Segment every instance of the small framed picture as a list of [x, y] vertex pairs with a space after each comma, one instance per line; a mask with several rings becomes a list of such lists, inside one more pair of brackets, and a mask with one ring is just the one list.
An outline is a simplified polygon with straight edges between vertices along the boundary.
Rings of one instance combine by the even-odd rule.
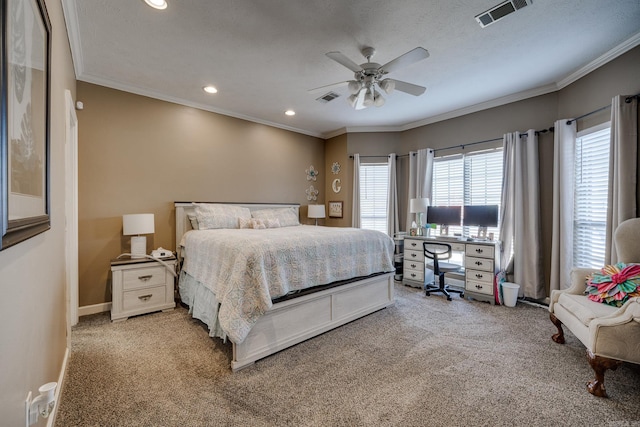
[[417, 228], [410, 228], [410, 236], [417, 236], [418, 230]]
[[329, 217], [332, 218], [343, 218], [343, 202], [341, 201], [329, 201], [328, 204]]

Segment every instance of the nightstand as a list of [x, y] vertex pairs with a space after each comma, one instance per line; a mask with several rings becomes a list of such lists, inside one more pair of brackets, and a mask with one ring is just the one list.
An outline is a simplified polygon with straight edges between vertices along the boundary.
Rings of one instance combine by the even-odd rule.
[[[175, 308], [174, 291], [175, 278], [165, 265], [148, 258], [134, 258], [124, 257], [111, 260], [112, 284], [112, 298], [111, 321], [118, 321], [125, 320], [129, 317], [161, 310], [168, 311]], [[176, 265], [176, 257], [160, 259], [175, 271]]]

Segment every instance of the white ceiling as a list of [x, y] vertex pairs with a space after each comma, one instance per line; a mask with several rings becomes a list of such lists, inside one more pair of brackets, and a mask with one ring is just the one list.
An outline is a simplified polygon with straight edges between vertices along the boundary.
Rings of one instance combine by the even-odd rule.
[[[310, 0], [169, 0], [165, 11], [153, 10], [141, 0], [62, 0], [78, 80], [94, 83], [325, 138], [345, 132], [402, 130], [560, 89], [598, 66], [640, 44], [640, 0], [539, 0], [483, 29], [473, 17], [500, 3], [500, 0]], [[309, 94], [309, 89], [351, 79], [354, 73], [324, 55], [338, 50], [357, 63], [366, 62], [359, 49], [370, 45], [378, 51], [372, 61], [383, 64], [420, 45], [428, 50], [431, 57], [392, 73], [389, 77], [428, 87], [423, 96], [415, 97], [398, 91], [386, 96], [386, 105], [357, 111], [346, 104], [347, 88], [334, 90], [342, 96], [326, 104], [314, 100], [323, 93]], [[205, 94], [201, 88], [211, 83], [220, 91], [214, 95]], [[293, 117], [283, 115], [288, 108], [297, 111]]]

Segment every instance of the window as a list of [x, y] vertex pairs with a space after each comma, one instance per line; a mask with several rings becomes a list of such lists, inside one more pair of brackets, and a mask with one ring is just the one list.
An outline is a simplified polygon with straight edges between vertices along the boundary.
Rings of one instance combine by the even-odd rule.
[[[475, 152], [464, 155], [446, 156], [434, 159], [433, 187], [432, 196], [432, 205], [439, 206], [488, 205], [501, 205], [502, 182], [503, 152], [502, 148]], [[466, 237], [477, 234], [477, 230], [472, 227], [459, 227], [449, 227], [449, 233], [460, 233]], [[499, 227], [489, 227], [488, 232], [498, 236]]]
[[573, 236], [573, 263], [575, 267], [600, 268], [604, 265], [606, 238], [606, 225], [608, 184], [610, 123], [606, 124], [580, 132], [577, 137], [575, 151], [575, 173]]
[[377, 230], [382, 232], [387, 233], [387, 203], [389, 180], [389, 169], [387, 163], [361, 164], [360, 169], [360, 210], [361, 228]]

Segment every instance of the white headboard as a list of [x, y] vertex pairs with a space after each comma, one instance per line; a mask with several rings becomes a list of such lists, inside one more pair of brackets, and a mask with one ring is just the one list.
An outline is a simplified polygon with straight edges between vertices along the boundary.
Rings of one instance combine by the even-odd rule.
[[[182, 237], [187, 231], [192, 230], [191, 224], [187, 216], [190, 213], [194, 213], [194, 209], [193, 202], [174, 202], [176, 214], [176, 248], [180, 244]], [[220, 203], [249, 208], [252, 212], [254, 210], [291, 207], [294, 208], [299, 219], [299, 204], [275, 203], [265, 204], [267, 203], [223, 203]], [[196, 202], [199, 203], [218, 203], [216, 202]]]

